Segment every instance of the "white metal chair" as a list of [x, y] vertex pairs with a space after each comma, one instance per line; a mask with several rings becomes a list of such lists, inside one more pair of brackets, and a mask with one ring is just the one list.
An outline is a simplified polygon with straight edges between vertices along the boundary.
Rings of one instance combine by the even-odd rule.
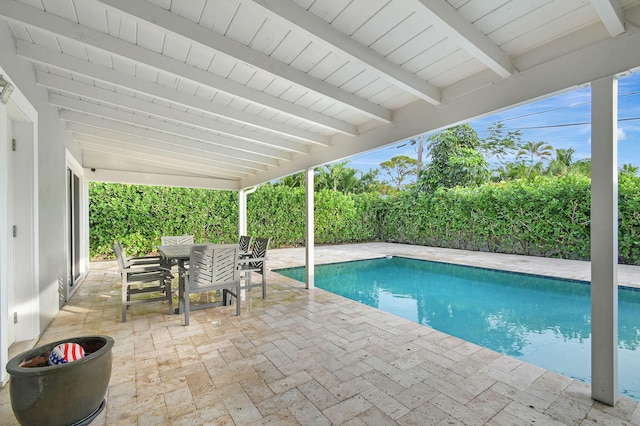
[[[170, 315], [172, 312], [171, 273], [169, 269], [161, 265], [158, 260], [156, 263], [143, 263], [137, 264], [126, 258], [121, 243], [117, 242], [113, 246], [122, 280], [122, 322], [126, 322], [126, 312], [129, 306], [133, 304], [160, 301], [167, 301]], [[133, 300], [131, 296], [148, 293], [157, 293], [157, 295], [152, 297], [143, 297]]]
[[[180, 292], [180, 308], [185, 314], [185, 326], [189, 324], [190, 310], [226, 305], [230, 296], [235, 297], [236, 303], [236, 315], [240, 315], [240, 275], [238, 262], [240, 254], [239, 246], [234, 244], [230, 245], [214, 244], [200, 244], [191, 246], [189, 268], [184, 271], [184, 288]], [[211, 303], [207, 303], [191, 306], [190, 295], [196, 293], [209, 293], [215, 291], [217, 296], [222, 298]]]

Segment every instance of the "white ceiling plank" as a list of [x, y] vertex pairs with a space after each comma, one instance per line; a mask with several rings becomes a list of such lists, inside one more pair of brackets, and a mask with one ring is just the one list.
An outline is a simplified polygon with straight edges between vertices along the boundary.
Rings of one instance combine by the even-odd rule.
[[164, 39], [164, 35], [160, 29], [150, 23], [144, 22], [137, 22], [136, 29], [136, 44], [141, 47], [158, 53], [162, 51]]
[[74, 133], [74, 140], [78, 141], [80, 148], [84, 149], [97, 150], [107, 153], [115, 153], [117, 150], [123, 154], [130, 152], [132, 157], [138, 159], [154, 159], [155, 162], [162, 162], [168, 168], [190, 172], [197, 171], [205, 174], [223, 176], [230, 178], [246, 177], [249, 173], [243, 173], [235, 171], [230, 171], [213, 166], [208, 161], [201, 157], [184, 151], [180, 152], [174, 152], [166, 151], [155, 145], [153, 149], [137, 144], [132, 144], [118, 140], [105, 138], [81, 133]]
[[510, 2], [510, 0], [493, 0], [490, 2], [483, 0], [471, 0], [463, 5], [452, 5], [457, 9], [459, 13], [463, 14], [470, 22], [475, 23], [475, 21], [489, 14], [502, 5]]
[[[188, 41], [180, 37], [170, 36], [166, 36], [163, 46], [162, 54], [173, 59], [178, 62], [182, 63], [186, 62], [187, 56], [189, 52], [191, 45]], [[111, 52], [116, 55], [119, 50], [118, 50], [115, 52]]]
[[247, 155], [244, 151], [240, 151], [227, 148], [222, 148], [218, 145], [178, 136], [146, 128], [142, 128], [137, 126], [118, 122], [107, 119], [84, 114], [73, 111], [61, 110], [59, 113], [61, 120], [80, 124], [83, 125], [125, 134], [141, 138], [164, 142], [190, 149], [198, 150], [204, 153], [214, 154], [220, 157], [230, 165], [241, 168], [254, 169], [266, 169], [267, 166], [274, 166], [278, 164], [277, 160], [270, 159], [256, 155]]
[[[317, 16], [329, 23], [333, 21], [346, 7], [349, 2], [342, 0], [327, 0], [322, 2], [314, 1], [308, 6], [309, 10]], [[308, 7], [302, 6], [306, 9]]]
[[127, 145], [139, 152], [146, 152], [151, 155], [165, 156], [169, 163], [175, 158], [185, 162], [193, 162], [210, 169], [213, 172], [237, 177], [254, 173], [260, 169], [245, 168], [241, 169], [228, 166], [225, 161], [214, 155], [200, 150], [186, 148], [182, 148], [172, 144], [160, 141], [140, 138], [117, 132], [72, 122], [67, 122], [67, 126], [68, 130], [74, 133], [74, 138], [103, 145], [108, 141], [116, 146], [123, 147]]
[[327, 56], [331, 53], [330, 52], [322, 48], [319, 42], [312, 41], [303, 51], [299, 53], [290, 65], [307, 73], [308, 73]]
[[[381, 55], [385, 56], [387, 59], [392, 60], [391, 54], [402, 47], [423, 32], [433, 27], [433, 25], [418, 13], [412, 13], [411, 15], [393, 27], [384, 32], [370, 47]], [[444, 37], [443, 31], [439, 30], [438, 38]], [[414, 52], [415, 53], [420, 53], [422, 49]], [[425, 47], [431, 45], [431, 43], [427, 43]]]
[[428, 57], [432, 56], [430, 50], [445, 40], [449, 40], [443, 32], [438, 28], [434, 26], [430, 26], [417, 34], [410, 40], [407, 41], [396, 49], [389, 53], [388, 57], [395, 62], [399, 63], [408, 70], [415, 73], [421, 67], [412, 66], [414, 59]]
[[429, 103], [438, 104], [440, 100], [439, 89], [398, 66], [372, 50], [333, 28], [330, 24], [292, 3], [273, 0], [252, 0], [255, 4], [260, 6], [269, 13], [275, 19], [281, 19], [286, 21], [288, 25], [295, 26], [299, 31], [313, 35], [318, 41], [328, 44], [334, 49], [338, 50], [348, 57], [372, 67], [385, 78]]
[[184, 161], [196, 160], [202, 162], [217, 173], [224, 174], [228, 176], [236, 176], [254, 174], [259, 170], [266, 170], [266, 168], [242, 168], [231, 166], [223, 159], [213, 154], [199, 150], [182, 147], [156, 140], [146, 139], [119, 132], [68, 121], [66, 124], [68, 130], [76, 135], [76, 138], [87, 140], [91, 138], [96, 138], [103, 140], [115, 141], [145, 150], [149, 153], [164, 156], [169, 164], [172, 158], [179, 158]]
[[214, 31], [220, 34], [225, 34], [239, 6], [239, 0], [217, 0], [213, 1], [207, 1], [204, 7], [202, 15], [200, 19], [199, 24], [210, 30]]
[[61, 108], [125, 123], [148, 128], [212, 144], [231, 149], [247, 152], [249, 156], [257, 155], [287, 161], [291, 160], [291, 154], [284, 151], [266, 147], [240, 140], [233, 139], [197, 129], [188, 128], [165, 121], [149, 118], [139, 114], [133, 114], [116, 109], [86, 102], [55, 94], [50, 94], [50, 103]]
[[74, 2], [75, 8], [76, 10], [77, 22], [83, 22], [90, 27], [96, 30], [107, 33], [108, 29], [107, 19], [105, 10], [102, 8], [97, 8], [86, 2]]
[[[296, 32], [290, 31], [288, 33], [273, 51], [270, 56], [289, 65], [306, 49], [312, 44], [312, 41]], [[273, 20], [269, 21], [273, 23]]]
[[[58, 36], [73, 40], [73, 45], [78, 46], [77, 39], [98, 49], [92, 51], [98, 55], [90, 59], [103, 65], [111, 67], [111, 59], [105, 52], [147, 66], [146, 70], [153, 73], [143, 78], [154, 81], [172, 88], [176, 87], [177, 79], [188, 80], [197, 85], [201, 84], [253, 102], [257, 102], [267, 107], [293, 115], [345, 134], [356, 134], [353, 126], [321, 114], [315, 114], [305, 109], [244, 85], [247, 81], [234, 82], [199, 68], [193, 67], [185, 63], [189, 45], [184, 39], [173, 36], [166, 39], [163, 53], [169, 56], [147, 50], [97, 31], [60, 19], [54, 18], [27, 6], [14, 8], [11, 15], [13, 20], [22, 20], [23, 24], [34, 26]], [[381, 117], [376, 117], [385, 122], [390, 122], [390, 112], [378, 107]], [[151, 69], [169, 73], [172, 77], [165, 80], [161, 73], [156, 79], [156, 72]], [[0, 7], [0, 15], [5, 13]]]
[[41, 3], [45, 10], [50, 10], [53, 14], [75, 22], [77, 22], [77, 15], [75, 7], [73, 0], [40, 0]]
[[340, 14], [331, 21], [331, 25], [339, 31], [350, 36], [355, 32], [363, 25], [384, 6], [388, 3], [388, 0], [353, 0], [348, 5]]
[[204, 5], [207, 1], [205, 0], [190, 0], [186, 2], [174, 1], [170, 1], [170, 10], [175, 13], [185, 18], [197, 23], [198, 22], [203, 11]]
[[282, 41], [290, 31], [288, 28], [278, 25], [273, 20], [265, 20], [262, 24], [258, 32], [251, 42], [250, 47], [259, 51], [267, 55], [271, 56], [275, 48], [279, 46]]
[[[366, 46], [371, 47], [377, 40], [391, 29], [397, 27], [400, 23], [404, 21], [415, 12], [407, 8], [405, 3], [400, 4], [392, 2], [388, 2], [388, 4], [361, 26], [357, 31], [350, 35], [354, 39]], [[425, 21], [424, 26], [430, 25]]]
[[85, 142], [81, 139], [75, 139], [84, 154], [89, 151], [106, 155], [120, 157], [139, 164], [152, 164], [160, 170], [170, 170], [177, 172], [202, 175], [219, 178], [236, 179], [249, 176], [247, 175], [239, 176], [216, 171], [217, 170], [208, 167], [204, 167], [194, 162], [185, 162], [166, 157], [136, 151], [135, 147], [125, 146], [123, 148], [117, 147], [115, 143], [93, 144]]
[[240, 2], [235, 14], [226, 31], [225, 36], [236, 41], [248, 47], [257, 36], [257, 33], [262, 26], [266, 18], [265, 17], [254, 13], [248, 8], [244, 2]]
[[617, 0], [590, 0], [596, 12], [609, 33], [610, 37], [615, 37], [625, 32], [624, 13]]
[[187, 64], [203, 70], [208, 70], [214, 57], [215, 53], [210, 50], [205, 48], [198, 44], [191, 44], [186, 60]]
[[65, 70], [69, 70], [79, 74], [116, 85], [134, 90], [140, 95], [147, 95], [149, 99], [158, 98], [190, 108], [254, 126], [311, 142], [317, 139], [317, 135], [306, 131], [275, 123], [246, 113], [221, 106], [186, 94], [178, 91], [167, 90], [166, 87], [106, 68], [66, 55], [56, 53], [18, 40], [18, 52], [23, 58]]
[[184, 37], [194, 42], [232, 57], [237, 60], [268, 72], [274, 75], [315, 91], [332, 98], [384, 122], [390, 122], [389, 112], [376, 105], [321, 81], [315, 79], [300, 71], [290, 68], [285, 64], [235, 41], [207, 29], [202, 26], [187, 21], [168, 11], [152, 6], [141, 0], [98, 0], [114, 9], [155, 25], [178, 36]]
[[[577, 9], [568, 10], [566, 14], [562, 14], [555, 18], [546, 20], [536, 27], [524, 32], [519, 32], [528, 27], [522, 24], [521, 29], [514, 25], [509, 25], [518, 32], [507, 42], [501, 45], [504, 50], [510, 52], [523, 52], [529, 49], [544, 45], [544, 41], [551, 37], [561, 37], [563, 33], [562, 29], [564, 25], [571, 25], [589, 20], [595, 15], [592, 8], [588, 3]], [[601, 25], [602, 31], [596, 32], [607, 34], [605, 27]], [[583, 46], [589, 44], [585, 39], [582, 44]], [[559, 6], [558, 9], [563, 9]]]
[[[94, 48], [94, 47], [86, 45], [82, 47], [86, 50], [86, 56], [89, 61], [105, 67], [112, 68], [113, 66], [113, 56], [107, 52], [103, 50]], [[66, 54], [70, 54], [72, 56], [76, 56], [68, 52], [65, 52]]]
[[[223, 172], [218, 172], [207, 167], [203, 167], [193, 163], [189, 168], [180, 162], [173, 162], [169, 159], [156, 156], [147, 156], [133, 152], [127, 155], [126, 150], [114, 148], [107, 145], [95, 145], [80, 141], [76, 141], [82, 148], [84, 166], [88, 168], [99, 170], [128, 170], [143, 173], [161, 173], [177, 177], [186, 177], [186, 176], [227, 180], [236, 182], [241, 178], [236, 176], [227, 174]], [[253, 176], [251, 173], [245, 176]]]
[[241, 190], [236, 181], [217, 179], [196, 177], [174, 176], [167, 174], [161, 174], [130, 172], [125, 172], [118, 170], [97, 169], [94, 173], [87, 167], [84, 176], [91, 181], [108, 182], [131, 184], [183, 187], [223, 190]]
[[503, 78], [509, 77], [513, 72], [513, 67], [511, 59], [505, 52], [472, 24], [468, 21], [454, 8], [445, 1], [440, 1], [416, 0], [424, 7], [418, 8], [418, 13], [422, 14], [428, 21], [441, 28], [449, 37], [453, 39], [462, 47]]

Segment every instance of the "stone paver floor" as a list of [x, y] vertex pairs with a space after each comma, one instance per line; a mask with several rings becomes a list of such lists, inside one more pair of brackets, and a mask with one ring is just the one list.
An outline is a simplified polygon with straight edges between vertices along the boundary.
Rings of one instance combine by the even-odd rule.
[[[639, 402], [621, 397], [614, 408], [592, 401], [588, 385], [318, 289], [306, 290], [302, 284], [272, 272], [268, 274], [268, 299], [262, 300], [258, 290], [245, 294], [241, 317], [234, 316], [234, 307], [214, 308], [192, 312], [190, 327], [183, 326], [183, 317], [167, 314], [162, 302], [131, 306], [126, 324], [120, 322], [120, 282], [114, 261], [93, 263], [91, 272], [71, 300], [57, 315], [38, 344], [80, 335], [102, 334], [114, 337], [113, 366], [106, 407], [93, 425], [326, 425], [333, 424], [362, 425], [530, 425], [640, 425]], [[407, 245], [375, 243], [316, 248], [316, 264], [392, 254], [585, 279], [589, 279], [588, 263], [437, 249]], [[304, 248], [270, 250], [269, 268], [299, 265], [304, 263]], [[0, 426], [16, 424], [11, 409], [8, 384], [0, 392]], [[620, 282], [631, 285], [638, 269], [620, 268]]]

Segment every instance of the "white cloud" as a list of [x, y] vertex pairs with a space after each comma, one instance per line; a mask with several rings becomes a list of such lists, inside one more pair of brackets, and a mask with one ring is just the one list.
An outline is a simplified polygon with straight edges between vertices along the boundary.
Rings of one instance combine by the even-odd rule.
[[617, 135], [618, 141], [621, 141], [626, 139], [626, 135], [623, 129], [619, 127], [618, 127], [617, 131]]

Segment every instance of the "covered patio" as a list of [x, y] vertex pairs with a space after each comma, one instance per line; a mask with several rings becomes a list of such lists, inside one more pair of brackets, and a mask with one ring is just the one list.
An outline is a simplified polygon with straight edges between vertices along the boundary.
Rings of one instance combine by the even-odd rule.
[[[592, 88], [592, 242], [590, 273], [593, 291], [593, 399], [615, 406], [617, 399], [617, 137], [617, 78], [640, 68], [640, 0], [561, 0], [539, 1], [505, 0], [375, 0], [332, 1], [326, 0], [206, 0], [173, 2], [164, 0], [9, 0], [0, 2], [0, 334], [0, 365], [6, 366], [10, 347], [39, 339], [60, 311], [74, 306], [73, 298], [92, 277], [89, 257], [88, 182], [99, 181], [192, 187], [239, 191], [239, 234], [246, 233], [247, 196], [259, 185], [302, 170], [307, 175], [306, 259], [308, 296], [313, 295], [314, 262], [313, 168], [586, 84]], [[67, 326], [68, 333], [80, 332], [84, 325], [80, 322]], [[2, 367], [0, 381], [6, 383], [8, 376]]]
[[[190, 327], [183, 327], [180, 316], [167, 314], [160, 304], [132, 306], [129, 322], [119, 322], [119, 278], [114, 262], [93, 263], [86, 281], [66, 306], [59, 312], [42, 338], [42, 342], [58, 340], [72, 333], [79, 335], [106, 334], [115, 337], [113, 373], [107, 396], [107, 406], [94, 425], [140, 424], [166, 425], [219, 424], [270, 424], [287, 425], [304, 424], [497, 425], [640, 424], [639, 402], [621, 397], [615, 408], [591, 400], [589, 385], [483, 348], [448, 335], [318, 289], [306, 290], [303, 284], [271, 272], [268, 277], [270, 297], [263, 301], [258, 290], [247, 294], [242, 316], [236, 317], [233, 307], [204, 309], [193, 315]], [[375, 243], [317, 248], [319, 263], [397, 255], [528, 272], [544, 270], [551, 275], [582, 279], [589, 274], [589, 262], [550, 261], [537, 258], [429, 248], [397, 244]], [[269, 263], [273, 268], [303, 265], [304, 248], [272, 250]], [[0, 426], [14, 425], [6, 387], [0, 393]], [[623, 267], [620, 278], [628, 285], [640, 285], [639, 267]]]

